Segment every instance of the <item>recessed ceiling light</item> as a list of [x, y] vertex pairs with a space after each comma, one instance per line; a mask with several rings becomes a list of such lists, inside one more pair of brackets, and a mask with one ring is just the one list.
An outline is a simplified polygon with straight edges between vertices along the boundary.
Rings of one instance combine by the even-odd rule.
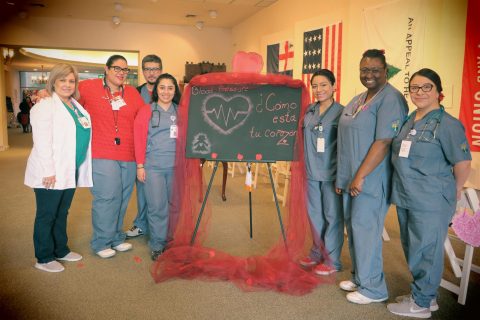
[[83, 71], [86, 73], [87, 73], [91, 72], [88, 70]]
[[[33, 71], [38, 71], [38, 69], [36, 68], [34, 68]], [[422, 90], [423, 90], [423, 89], [422, 88]]]

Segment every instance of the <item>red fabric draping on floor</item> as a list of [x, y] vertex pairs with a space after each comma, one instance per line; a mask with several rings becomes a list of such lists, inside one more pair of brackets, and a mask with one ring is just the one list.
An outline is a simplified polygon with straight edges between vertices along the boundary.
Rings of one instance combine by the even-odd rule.
[[173, 201], [177, 209], [170, 213], [170, 228], [175, 237], [167, 249], [152, 266], [152, 275], [157, 283], [175, 277], [187, 279], [196, 278], [214, 280], [214, 279], [231, 281], [244, 290], [248, 291], [259, 290], [272, 290], [300, 296], [309, 292], [322, 282], [334, 282], [334, 277], [319, 277], [299, 266], [298, 259], [304, 256], [311, 243], [310, 229], [306, 207], [306, 176], [304, 163], [303, 140], [301, 125], [309, 99], [308, 94], [302, 81], [279, 75], [264, 75], [249, 73], [212, 73], [194, 77], [188, 86], [204, 86], [226, 84], [266, 84], [302, 88], [302, 106], [295, 149], [295, 160], [291, 165], [291, 179], [289, 195], [289, 215], [283, 213], [288, 250], [281, 235], [276, 244], [264, 256], [236, 257], [215, 249], [201, 246], [207, 236], [211, 210], [207, 207], [203, 215], [194, 245], [190, 247], [190, 242], [200, 210], [205, 189], [199, 159], [185, 159], [185, 151], [188, 122], [188, 111], [190, 99], [190, 89], [186, 88], [179, 107], [178, 133]]

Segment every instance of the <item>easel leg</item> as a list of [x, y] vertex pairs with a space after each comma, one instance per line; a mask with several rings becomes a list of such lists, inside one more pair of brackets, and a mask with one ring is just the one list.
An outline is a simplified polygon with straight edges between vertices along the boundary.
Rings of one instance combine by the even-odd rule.
[[269, 174], [273, 192], [275, 202], [277, 210], [277, 213], [280, 225], [281, 230], [285, 245], [287, 247], [286, 237], [282, 220], [280, 209], [276, 192], [271, 169], [270, 163], [267, 163]]
[[218, 165], [219, 161], [216, 161], [213, 170], [209, 183], [200, 211], [199, 215], [197, 219], [196, 225], [193, 233], [192, 236], [190, 244], [192, 246], [194, 243], [196, 236], [201, 220], [203, 213], [211, 188], [214, 178], [216, 172], [218, 168]]

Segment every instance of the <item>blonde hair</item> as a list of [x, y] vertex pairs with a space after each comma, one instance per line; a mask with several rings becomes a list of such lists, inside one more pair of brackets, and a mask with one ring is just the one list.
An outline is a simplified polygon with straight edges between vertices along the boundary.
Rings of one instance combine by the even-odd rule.
[[46, 85], [46, 89], [49, 94], [52, 95], [54, 91], [54, 85], [57, 79], [61, 79], [66, 77], [72, 73], [75, 79], [75, 90], [72, 96], [74, 99], [78, 99], [80, 95], [78, 89], [79, 78], [78, 73], [75, 67], [69, 64], [58, 64], [53, 67], [51, 71]]

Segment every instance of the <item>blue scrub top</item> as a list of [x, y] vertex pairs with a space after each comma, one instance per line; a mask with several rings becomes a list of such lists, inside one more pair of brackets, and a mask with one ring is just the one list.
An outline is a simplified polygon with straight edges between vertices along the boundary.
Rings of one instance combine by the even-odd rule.
[[[398, 134], [400, 127], [408, 113], [408, 106], [403, 94], [388, 83], [360, 112], [354, 114], [359, 105], [363, 104], [366, 94], [365, 92], [353, 98], [345, 108], [339, 120], [338, 139], [338, 155], [336, 187], [346, 190], [353, 179], [373, 143], [377, 140], [394, 138]], [[385, 158], [365, 179], [362, 192], [376, 197], [381, 196], [382, 192], [388, 196], [390, 191], [391, 174], [390, 153]]]
[[[392, 192], [392, 203], [405, 209], [428, 210], [444, 210], [448, 208], [454, 213], [456, 205], [456, 184], [452, 169], [456, 163], [466, 160], [471, 160], [471, 156], [463, 125], [445, 111], [441, 109], [431, 111], [420, 120], [415, 122], [415, 111], [411, 114], [392, 144], [392, 162], [394, 169]], [[399, 157], [400, 148], [403, 140], [411, 140], [411, 145], [408, 158]], [[409, 134], [413, 128], [416, 135]]]
[[[304, 132], [305, 161], [306, 167], [307, 178], [316, 181], [334, 181], [336, 177], [337, 151], [337, 136], [338, 122], [344, 107], [337, 102], [333, 102], [320, 116], [319, 112], [320, 104], [316, 103], [309, 106], [305, 115], [303, 128]], [[324, 152], [317, 152], [317, 138], [325, 138], [325, 148]]]
[[140, 93], [142, 98], [146, 104], [150, 104], [152, 100], [151, 97], [151, 93], [152, 92], [148, 91], [147, 85], [145, 85], [141, 88], [141, 92]]
[[[177, 121], [177, 108], [176, 104], [172, 103], [167, 111], [165, 111], [155, 103], [151, 103], [152, 116], [149, 124], [146, 153], [146, 163], [149, 168], [158, 169], [171, 169], [174, 167], [176, 147], [176, 138], [170, 138], [170, 129], [172, 125], [176, 125]], [[160, 113], [152, 112], [156, 109]]]

